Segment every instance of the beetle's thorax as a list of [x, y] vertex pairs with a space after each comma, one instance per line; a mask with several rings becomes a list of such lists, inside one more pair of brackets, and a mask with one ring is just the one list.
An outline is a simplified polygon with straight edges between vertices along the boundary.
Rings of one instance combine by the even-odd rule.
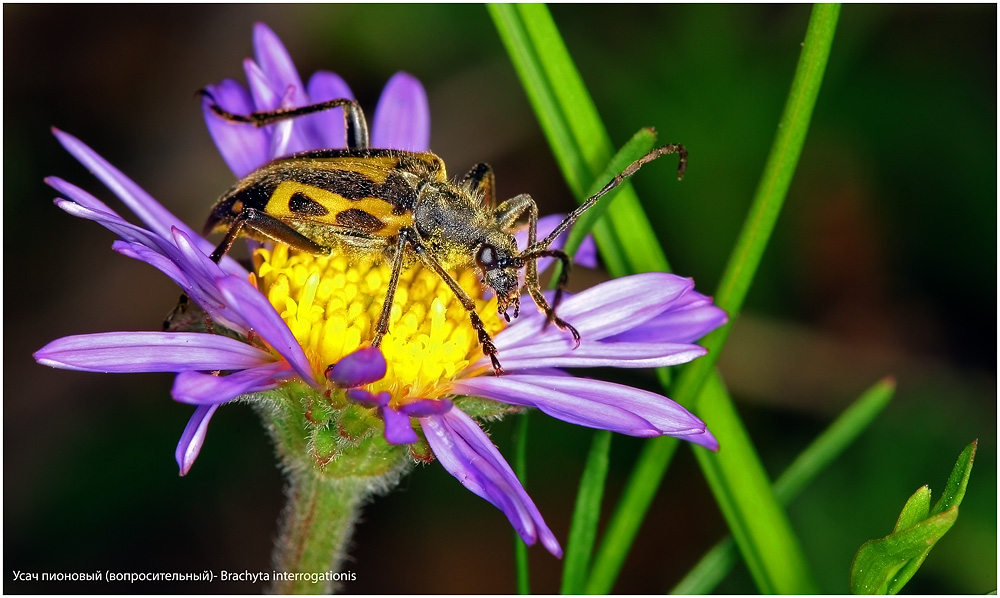
[[466, 187], [444, 182], [432, 182], [421, 186], [414, 212], [414, 220], [417, 231], [425, 242], [448, 253], [460, 253], [468, 263], [479, 246], [486, 242], [509, 251], [517, 251], [513, 236], [501, 229], [490, 211], [477, 204], [478, 200]]

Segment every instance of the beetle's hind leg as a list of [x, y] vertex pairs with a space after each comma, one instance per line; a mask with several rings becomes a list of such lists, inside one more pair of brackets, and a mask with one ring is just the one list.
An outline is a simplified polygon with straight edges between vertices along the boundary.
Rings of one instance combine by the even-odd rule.
[[285, 120], [338, 108], [342, 108], [344, 112], [347, 147], [351, 149], [366, 149], [370, 147], [368, 126], [363, 112], [359, 104], [353, 99], [334, 99], [319, 103], [305, 106], [290, 108], [280, 108], [275, 110], [254, 112], [247, 115], [242, 115], [229, 112], [221, 108], [211, 93], [203, 89], [199, 93], [204, 96], [208, 97], [211, 102], [210, 108], [218, 117], [229, 122], [249, 124], [259, 128]]
[[248, 228], [257, 233], [256, 237], [264, 237], [273, 241], [285, 244], [294, 249], [316, 255], [326, 255], [332, 252], [330, 248], [319, 244], [306, 237], [284, 222], [262, 211], [248, 207], [243, 209], [234, 218], [226, 235], [210, 256], [217, 264], [229, 250], [244, 228]]

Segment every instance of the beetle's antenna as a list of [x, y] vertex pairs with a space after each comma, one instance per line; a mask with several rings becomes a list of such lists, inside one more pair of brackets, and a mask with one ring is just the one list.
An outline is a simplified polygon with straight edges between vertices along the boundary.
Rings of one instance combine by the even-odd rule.
[[617, 175], [595, 194], [587, 199], [552, 230], [548, 236], [525, 249], [524, 254], [536, 253], [540, 250], [547, 247], [563, 232], [567, 229], [585, 212], [596, 204], [599, 199], [620, 185], [626, 179], [639, 170], [643, 165], [664, 155], [677, 153], [679, 157], [679, 162], [677, 172], [679, 181], [683, 178], [687, 164], [687, 149], [681, 144], [670, 144], [653, 150], [631, 163], [627, 168]]

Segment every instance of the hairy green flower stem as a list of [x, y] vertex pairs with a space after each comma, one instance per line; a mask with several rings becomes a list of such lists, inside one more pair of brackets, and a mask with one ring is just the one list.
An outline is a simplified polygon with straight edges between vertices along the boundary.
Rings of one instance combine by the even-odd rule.
[[328, 396], [301, 383], [289, 383], [278, 389], [250, 397], [270, 434], [288, 481], [287, 502], [280, 525], [273, 558], [276, 575], [270, 592], [281, 594], [327, 594], [336, 589], [347, 572], [340, 569], [353, 527], [366, 500], [391, 488], [406, 471], [412, 462], [407, 447], [388, 445], [380, 431], [381, 427], [367, 409], [347, 403], [341, 392]]

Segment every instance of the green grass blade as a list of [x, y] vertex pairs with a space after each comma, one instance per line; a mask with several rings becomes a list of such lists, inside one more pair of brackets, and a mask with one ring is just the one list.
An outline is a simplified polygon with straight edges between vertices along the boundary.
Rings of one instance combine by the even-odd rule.
[[[886, 378], [877, 383], [866, 391], [800, 454], [779, 477], [773, 487], [775, 496], [782, 505], [787, 505], [867, 428], [890, 401], [895, 391], [894, 379]], [[732, 537], [726, 537], [709, 550], [688, 574], [671, 590], [671, 594], [704, 594], [712, 591], [737, 562], [738, 556]]]
[[[654, 148], [657, 138], [655, 130], [647, 127], [639, 130], [615, 155], [591, 185], [587, 192], [588, 197], [594, 195], [606, 184], [633, 162], [646, 154]], [[587, 234], [590, 234], [600, 220], [609, 210], [622, 187], [611, 191], [599, 202], [582, 215], [570, 231], [564, 249], [569, 255], [573, 255]], [[553, 279], [557, 278], [558, 271], [553, 275]]]
[[[597, 164], [603, 163], [611, 150], [606, 135], [582, 140], [576, 137], [581, 130], [599, 131], [600, 121], [545, 6], [538, 5], [521, 6], [490, 6], [491, 12], [567, 180], [577, 197], [596, 171], [593, 157], [603, 155]], [[798, 158], [825, 65], [839, 7], [819, 6], [814, 10], [800, 62], [782, 121], [748, 220], [727, 271], [721, 292], [732, 315], [737, 314], [777, 217]], [[611, 225], [598, 227], [594, 234], [613, 274], [665, 268], [666, 261], [632, 192], [627, 190], [610, 216]], [[811, 590], [810, 583], [796, 584], [796, 576], [767, 577], [777, 571], [772, 564], [786, 557], [783, 567], [796, 564], [805, 564], [786, 520], [774, 500], [769, 486], [740, 421], [723, 391], [712, 394], [720, 425], [732, 433], [730, 444], [749, 448], [747, 454], [736, 458], [757, 466], [744, 470], [756, 472], [754, 487], [763, 486], [765, 507], [778, 516], [766, 518], [781, 524], [776, 532], [784, 541], [761, 544], [773, 548], [792, 550], [790, 556], [779, 553], [755, 556], [752, 560], [769, 566], [753, 569], [761, 589], [774, 586], [777, 591], [799, 592]], [[752, 502], [744, 504], [745, 493], [730, 494], [728, 474], [736, 472], [730, 459], [724, 459], [723, 466], [704, 465], [731, 526], [747, 530], [748, 534], [736, 533], [737, 540], [753, 539], [762, 529], [740, 519]], [[673, 452], [669, 438], [650, 442], [637, 468], [655, 472], [654, 491]], [[708, 362], [689, 376], [687, 397], [689, 405], [698, 401], [700, 387], [714, 365], [714, 359], [701, 359]], [[605, 236], [610, 228], [630, 243], [617, 246]], [[728, 329], [717, 335], [716, 349], [722, 348]], [[646, 490], [628, 492], [624, 496], [642, 497], [651, 493]], [[754, 542], [739, 542], [746, 558]], [[635, 207], [639, 220], [628, 220], [627, 213]], [[640, 505], [639, 520], [649, 505]], [[620, 539], [612, 538], [611, 544], [622, 546]], [[631, 537], [624, 541], [625, 550], [631, 543]], [[649, 479], [640, 482], [648, 489]], [[717, 379], [716, 390], [724, 388]]]
[[[545, 4], [491, 4], [488, 8], [564, 177], [577, 200], [582, 201], [614, 153], [613, 145]], [[593, 232], [606, 267], [615, 276], [647, 271], [667, 271], [669, 267], [651, 226], [631, 185], [627, 182], [622, 184], [612, 212], [594, 227]]]
[[[752, 444], [713, 367], [730, 330], [728, 325], [703, 339], [709, 353], [686, 368], [679, 380], [673, 397], [699, 414], [708, 424], [724, 448], [714, 456], [700, 450], [695, 452], [761, 593], [808, 593], [813, 589], [801, 550], [781, 507], [777, 503]], [[839, 5], [817, 5], [812, 12], [803, 48], [782, 117], [752, 205], [715, 297], [717, 304], [727, 310], [734, 320], [739, 312], [783, 204], [804, 140], [829, 54], [839, 12]], [[605, 541], [616, 547], [628, 546], [638, 527], [625, 524], [640, 519], [649, 507], [653, 493], [648, 487], [659, 485], [659, 476], [653, 480], [632, 475], [614, 519]], [[672, 438], [651, 439], [644, 448], [635, 469], [661, 476], [676, 446]], [[609, 592], [618, 570], [612, 562], [602, 562], [601, 556], [619, 562], [623, 557], [601, 547], [587, 591]], [[631, 535], [626, 538], [610, 538], [611, 533]], [[702, 393], [702, 386], [710, 384], [710, 392]]]
[[[515, 451], [514, 468], [515, 472], [523, 487], [526, 483], [527, 459], [527, 444], [529, 416], [529, 412], [519, 414], [515, 442]], [[529, 571], [528, 548], [518, 534], [514, 531], [514, 543], [516, 576], [518, 593], [522, 595], [531, 594]]]
[[611, 432], [602, 430], [594, 433], [591, 447], [581, 480], [570, 529], [566, 551], [561, 590], [561, 594], [579, 594], [583, 591], [600, 516], [601, 504], [609, 463], [609, 455], [612, 436]]
[[774, 497], [770, 482], [751, 441], [719, 376], [713, 373], [703, 386], [698, 398], [698, 413], [709, 423], [722, 448], [717, 454], [695, 449], [695, 456], [709, 484], [758, 589], [764, 594], [806, 594], [815, 592], [808, 565], [785, 513]]
[[787, 505], [824, 469], [846, 449], [868, 426], [890, 401], [895, 391], [895, 380], [889, 377], [880, 381], [863, 393], [858, 399], [800, 454], [779, 477], [774, 486], [775, 496], [781, 503]]
[[614, 511], [594, 560], [594, 564], [587, 582], [585, 594], [609, 594], [625, 559], [674, 453], [680, 442], [670, 437], [662, 437], [645, 444], [642, 452], [626, 484], [619, 502]]

